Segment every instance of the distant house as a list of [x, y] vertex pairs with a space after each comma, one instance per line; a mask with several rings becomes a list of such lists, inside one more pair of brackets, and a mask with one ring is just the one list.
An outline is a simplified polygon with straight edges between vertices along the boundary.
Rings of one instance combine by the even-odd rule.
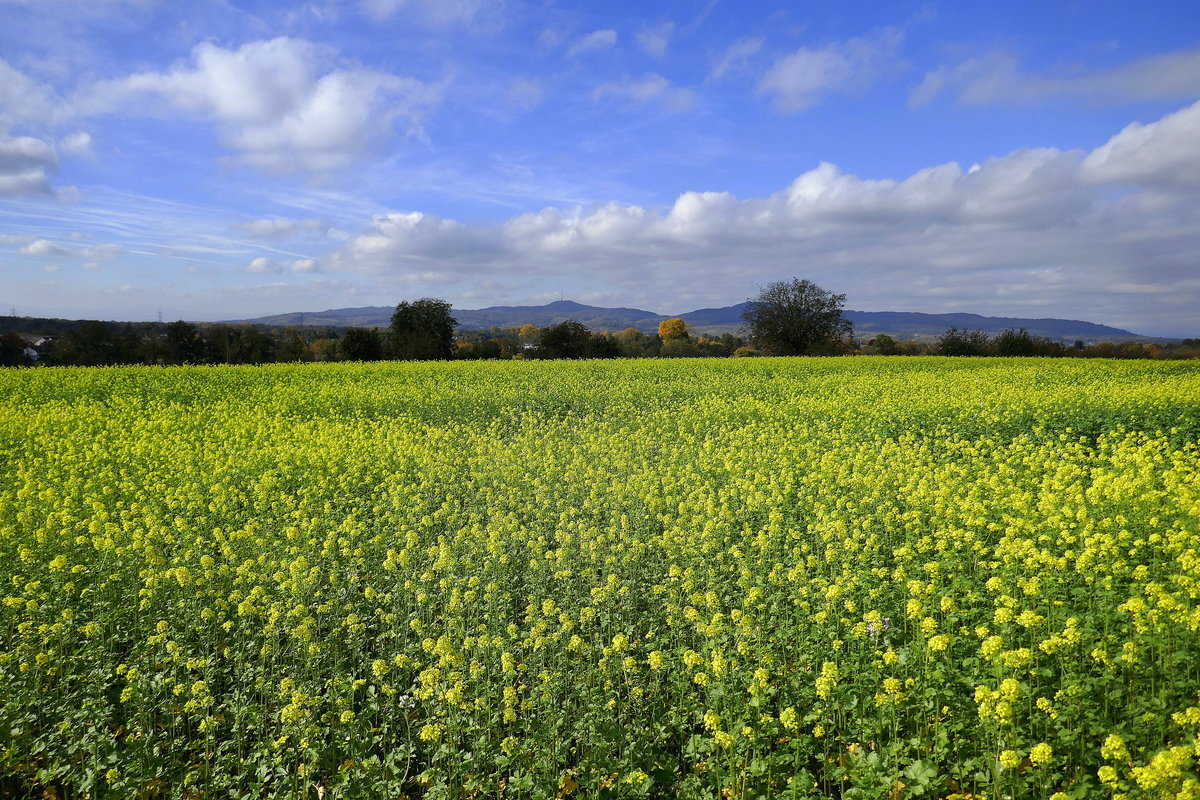
[[52, 343], [52, 337], [42, 336], [32, 338], [26, 337], [26, 347], [23, 354], [32, 362], [40, 361]]

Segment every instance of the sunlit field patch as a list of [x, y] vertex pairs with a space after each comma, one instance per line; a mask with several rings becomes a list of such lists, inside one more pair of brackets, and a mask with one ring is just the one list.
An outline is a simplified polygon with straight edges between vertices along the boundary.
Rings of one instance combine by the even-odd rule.
[[1200, 798], [1200, 368], [1189, 363], [857, 358], [7, 370], [0, 380], [0, 793], [104, 798], [699, 797]]

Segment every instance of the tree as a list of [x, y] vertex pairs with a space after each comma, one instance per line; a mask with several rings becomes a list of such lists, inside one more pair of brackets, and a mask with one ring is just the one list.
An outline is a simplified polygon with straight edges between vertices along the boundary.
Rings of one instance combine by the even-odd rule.
[[15, 332], [7, 332], [0, 336], [0, 366], [25, 366], [31, 361], [26, 354], [27, 344], [24, 338]]
[[555, 325], [542, 329], [537, 352], [542, 358], [565, 359], [585, 358], [589, 355], [592, 333], [584, 324], [574, 320], [565, 320]]
[[681, 339], [685, 340], [689, 338], [686, 322], [680, 318], [670, 318], [659, 323], [658, 330], [658, 335], [664, 342], [673, 339]]
[[342, 358], [351, 361], [375, 361], [382, 358], [382, 341], [378, 330], [374, 328], [352, 328], [345, 333], [340, 343], [340, 350]]
[[852, 333], [853, 325], [841, 315], [846, 295], [832, 293], [808, 281], [794, 278], [789, 281], [774, 282], [762, 289], [756, 298], [750, 300], [743, 315], [755, 347], [771, 355], [800, 355], [828, 352], [836, 347], [837, 342]]
[[195, 364], [200, 363], [204, 360], [205, 352], [205, 343], [198, 326], [182, 320], [167, 324], [165, 333], [167, 356], [167, 360], [171, 363], [188, 363]]
[[984, 356], [990, 353], [992, 346], [990, 339], [985, 332], [978, 330], [962, 330], [952, 327], [945, 332], [938, 342], [938, 350], [942, 355], [951, 356]]
[[411, 303], [404, 301], [397, 306], [391, 321], [391, 347], [395, 357], [402, 360], [417, 360], [450, 359], [454, 354], [454, 331], [457, 321], [452, 315], [450, 303], [435, 298], [422, 298]]
[[899, 352], [899, 348], [895, 340], [886, 333], [879, 333], [871, 342], [877, 353], [881, 355], [894, 355]]
[[1063, 351], [1062, 345], [1046, 337], [1032, 335], [1025, 328], [1013, 329], [1009, 328], [998, 335], [994, 341], [993, 345], [997, 355], [1002, 356], [1050, 356], [1061, 355]]

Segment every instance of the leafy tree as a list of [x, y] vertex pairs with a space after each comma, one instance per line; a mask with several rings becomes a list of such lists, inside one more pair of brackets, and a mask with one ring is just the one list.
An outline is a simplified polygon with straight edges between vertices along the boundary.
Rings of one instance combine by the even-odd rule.
[[586, 326], [576, 320], [565, 320], [558, 324], [542, 329], [538, 347], [539, 355], [544, 358], [563, 359], [585, 358], [589, 355], [592, 333]]
[[842, 314], [845, 295], [832, 293], [808, 281], [794, 278], [789, 281], [774, 282], [762, 289], [756, 298], [751, 299], [743, 315], [755, 347], [771, 355], [804, 355], [835, 350], [838, 342], [852, 333], [853, 326]]
[[618, 358], [622, 355], [620, 342], [611, 334], [606, 332], [602, 332], [593, 334], [588, 345], [588, 355], [592, 358]]
[[320, 361], [333, 361], [338, 359], [340, 351], [340, 340], [335, 338], [321, 337], [312, 342], [310, 346], [315, 360]]
[[442, 300], [431, 298], [422, 298], [411, 303], [404, 301], [399, 304], [391, 320], [391, 345], [394, 357], [403, 360], [418, 360], [451, 359], [454, 354], [454, 331], [457, 321], [451, 314], [451, 304]]
[[877, 353], [881, 355], [893, 355], [899, 353], [899, 347], [895, 340], [886, 333], [879, 333], [872, 341], [874, 347]]
[[205, 343], [198, 327], [191, 323], [181, 320], [167, 324], [165, 333], [166, 349], [166, 359], [171, 363], [202, 363], [205, 356]]
[[689, 339], [676, 337], [664, 340], [658, 354], [662, 357], [697, 357], [701, 355], [701, 351], [698, 344]]
[[277, 353], [277, 361], [282, 362], [305, 362], [314, 360], [312, 351], [307, 341], [298, 333], [293, 333], [284, 339]]
[[690, 338], [689, 335], [686, 322], [680, 318], [670, 318], [659, 323], [658, 330], [658, 335], [664, 342], [669, 340], [680, 339], [685, 340]]
[[1032, 335], [1024, 328], [1018, 329], [1007, 329], [997, 336], [993, 345], [998, 356], [1053, 356], [1062, 354], [1063, 348], [1060, 344], [1046, 337]]
[[353, 361], [375, 361], [381, 359], [383, 354], [383, 342], [378, 330], [374, 328], [353, 328], [348, 330], [340, 341], [340, 352], [343, 359]]
[[27, 345], [25, 339], [15, 332], [6, 332], [0, 338], [0, 366], [20, 366], [31, 363], [25, 352]]
[[981, 356], [988, 355], [991, 349], [991, 341], [985, 332], [977, 330], [962, 330], [952, 327], [945, 332], [938, 342], [938, 350], [942, 355], [951, 356]]

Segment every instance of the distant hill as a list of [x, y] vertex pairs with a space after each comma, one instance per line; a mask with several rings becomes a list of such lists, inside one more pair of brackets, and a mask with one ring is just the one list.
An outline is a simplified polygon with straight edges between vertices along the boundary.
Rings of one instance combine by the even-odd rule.
[[[496, 306], [473, 310], [455, 308], [452, 312], [463, 330], [485, 330], [491, 327], [509, 328], [529, 324], [544, 328], [571, 318], [596, 331], [617, 331], [632, 327], [647, 333], [655, 333], [660, 322], [673, 316], [683, 318], [694, 331], [708, 334], [737, 333], [744, 327], [742, 316], [747, 303], [720, 308], [705, 308], [675, 315], [664, 315], [640, 309], [596, 307], [565, 300], [538, 306]], [[983, 316], [969, 313], [931, 314], [915, 312], [875, 312], [848, 310], [844, 313], [854, 326], [856, 336], [866, 340], [882, 332], [901, 340], [928, 340], [937, 338], [951, 327], [997, 333], [1009, 328], [1026, 328], [1031, 334], [1059, 341], [1083, 340], [1088, 343], [1100, 341], [1156, 340], [1126, 330], [1085, 321], [1049, 318], [1037, 319]], [[316, 312], [297, 312], [236, 321], [244, 323], [279, 326], [388, 326], [395, 307], [339, 308]]]

